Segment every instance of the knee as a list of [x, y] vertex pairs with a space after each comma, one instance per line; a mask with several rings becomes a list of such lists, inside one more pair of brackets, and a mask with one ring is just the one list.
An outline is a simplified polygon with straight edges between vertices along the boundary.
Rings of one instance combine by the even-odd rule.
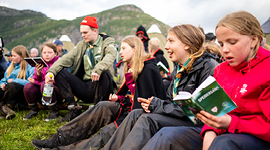
[[36, 89], [33, 87], [36, 86], [32, 83], [27, 83], [24, 87], [23, 89], [24, 93], [28, 93], [34, 90], [32, 89]]
[[226, 136], [220, 135], [221, 136], [217, 136], [214, 140], [209, 148], [209, 150], [221, 150], [225, 148], [226, 150], [226, 147], [232, 147], [230, 148], [234, 147], [233, 144], [234, 146], [234, 141], [230, 138]]
[[97, 107], [103, 107], [101, 108], [106, 107], [110, 107], [108, 106], [113, 105], [111, 104], [116, 102], [105, 101], [101, 101], [97, 103], [96, 106]]
[[136, 109], [132, 110], [128, 115], [131, 116], [141, 116], [144, 112], [144, 110], [140, 109]]

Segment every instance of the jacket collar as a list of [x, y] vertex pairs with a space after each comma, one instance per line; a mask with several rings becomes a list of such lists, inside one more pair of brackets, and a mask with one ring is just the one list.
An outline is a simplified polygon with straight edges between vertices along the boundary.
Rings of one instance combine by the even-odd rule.
[[248, 61], [245, 61], [238, 65], [239, 66], [233, 66], [235, 67], [230, 66], [228, 62], [226, 62], [228, 66], [229, 66], [238, 72], [246, 73], [251, 69], [257, 65], [259, 63], [265, 59], [269, 57], [270, 57], [270, 52], [261, 47], [259, 47], [258, 51], [255, 57], [252, 59]]
[[160, 54], [161, 55], [163, 55], [164, 54], [162, 50], [160, 49], [159, 49], [155, 51], [153, 55], [153, 56], [157, 57], [156, 56]]
[[[187, 74], [194, 74], [192, 73], [196, 72], [204, 67], [204, 63], [211, 58], [213, 58], [213, 56], [206, 52], [204, 52], [204, 54], [200, 57], [196, 59], [193, 63], [192, 67], [193, 69]], [[184, 75], [184, 76], [181, 80], [179, 84], [179, 86], [186, 83], [188, 79], [189, 78], [184, 77], [187, 75]]]

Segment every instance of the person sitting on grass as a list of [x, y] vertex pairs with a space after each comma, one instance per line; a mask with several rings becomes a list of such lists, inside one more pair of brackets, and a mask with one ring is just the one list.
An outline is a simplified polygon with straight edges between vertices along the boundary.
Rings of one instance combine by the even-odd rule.
[[[162, 127], [169, 126], [195, 126], [189, 119], [179, 106], [174, 104], [172, 101], [179, 91], [186, 91], [191, 93], [210, 75], [214, 74], [214, 68], [219, 64], [213, 54], [205, 52], [203, 45], [205, 37], [201, 31], [195, 26], [188, 24], [181, 25], [178, 25], [172, 28], [168, 31], [167, 42], [165, 48], [167, 50], [172, 61], [178, 64], [174, 71], [172, 73], [172, 80], [167, 91], [167, 101], [156, 97], [140, 98], [138, 99], [144, 110], [138, 109], [131, 111], [104, 147], [104, 150], [110, 149], [117, 150], [136, 149], [140, 150], [155, 133], [159, 131]], [[203, 126], [199, 122], [197, 126]]]
[[[24, 95], [29, 106], [31, 110], [29, 114], [24, 117], [23, 116], [23, 120], [31, 119], [33, 117], [38, 113], [39, 109], [37, 103], [38, 102], [42, 105], [41, 100], [45, 82], [45, 76], [48, 69], [55, 62], [59, 59], [59, 58], [56, 46], [54, 43], [44, 43], [41, 49], [41, 56], [46, 63], [47, 63], [48, 67], [38, 64], [35, 67], [33, 78], [29, 77], [28, 80], [31, 83], [27, 83], [24, 87]], [[57, 100], [57, 99], [62, 101], [63, 99], [57, 87], [52, 83], [49, 83], [54, 85], [54, 86], [51, 103], [48, 106], [50, 111], [49, 116], [44, 120], [47, 121], [52, 120], [57, 118], [59, 116], [59, 112], [56, 106]]]
[[23, 93], [23, 89], [25, 85], [29, 82], [27, 79], [28, 77], [32, 77], [34, 72], [34, 67], [32, 67], [23, 59], [30, 56], [25, 46], [21, 45], [18, 46], [14, 47], [11, 52], [12, 52], [12, 62], [5, 72], [4, 76], [5, 77], [1, 79], [0, 84], [1, 88], [0, 91], [0, 113], [8, 119], [13, 119], [11, 118], [15, 117], [15, 112], [12, 110], [16, 104], [25, 105], [26, 101]]
[[205, 124], [203, 128], [193, 127], [167, 127], [160, 130], [145, 146], [142, 150], [162, 150], [166, 149], [177, 150], [203, 150], [251, 150], [260, 149], [265, 150], [270, 148], [270, 113], [269, 109], [270, 105], [270, 73], [268, 69], [270, 62], [270, 52], [262, 47], [260, 47], [263, 37], [263, 32], [259, 22], [253, 15], [245, 11], [239, 11], [227, 15], [222, 19], [218, 23], [215, 30], [221, 52], [226, 61], [218, 66], [215, 70], [214, 76], [218, 82], [232, 100], [237, 104], [238, 108], [221, 117], [215, 116], [203, 111], [197, 114], [197, 118], [201, 120]]
[[[109, 96], [113, 91], [116, 86], [113, 77], [113, 61], [115, 60], [116, 56], [115, 39], [111, 37], [105, 35], [99, 34], [99, 31], [96, 17], [87, 16], [80, 22], [80, 30], [83, 40], [79, 42], [71, 51], [64, 55], [49, 68], [45, 77], [45, 83], [51, 82], [55, 80], [55, 83], [64, 99], [66, 104], [69, 111], [66, 115], [58, 120], [58, 122], [64, 122], [69, 121], [80, 115], [82, 107], [77, 105], [77, 102], [74, 97], [76, 97], [85, 103], [92, 103], [96, 104], [100, 101], [107, 100]], [[70, 72], [64, 68], [69, 68], [72, 67], [72, 71]]]
[[[125, 81], [117, 93], [109, 95], [109, 101], [101, 101], [68, 123], [58, 129], [56, 134], [54, 134], [52, 138], [44, 140], [38, 140], [36, 139], [32, 140], [32, 145], [39, 149], [44, 148], [73, 149], [99, 149], [108, 141], [113, 133], [117, 129], [128, 113], [138, 109], [142, 109], [141, 104], [136, 100], [140, 97], [146, 98], [147, 97], [154, 96], [163, 99], [167, 96], [163, 84], [162, 79], [159, 73], [159, 70], [155, 63], [155, 59], [150, 57], [152, 56], [144, 51], [143, 44], [139, 38], [135, 36], [127, 36], [122, 40], [120, 54], [124, 64]], [[131, 95], [127, 95], [130, 90]]]

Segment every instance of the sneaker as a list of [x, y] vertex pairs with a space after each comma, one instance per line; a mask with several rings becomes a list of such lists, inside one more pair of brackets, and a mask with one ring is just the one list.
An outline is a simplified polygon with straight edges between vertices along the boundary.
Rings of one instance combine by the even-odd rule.
[[5, 116], [1, 115], [0, 114], [0, 119], [5, 119]]
[[59, 123], [73, 120], [75, 118], [81, 114], [81, 112], [82, 106], [72, 106], [74, 107], [70, 108], [69, 112], [65, 115], [66, 116], [58, 120]]
[[55, 134], [54, 134], [52, 138], [47, 139], [43, 140], [33, 139], [31, 142], [32, 145], [38, 149], [47, 148], [58, 148], [56, 147], [61, 146], [61, 143], [60, 145], [58, 141], [58, 137], [57, 133]]

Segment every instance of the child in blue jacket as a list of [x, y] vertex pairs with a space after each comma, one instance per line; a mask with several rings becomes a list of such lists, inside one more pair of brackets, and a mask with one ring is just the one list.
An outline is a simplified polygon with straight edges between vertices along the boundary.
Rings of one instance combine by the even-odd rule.
[[12, 50], [12, 62], [5, 72], [4, 76], [5, 77], [1, 79], [0, 84], [1, 88], [0, 89], [0, 111], [1, 115], [5, 116], [6, 119], [11, 119], [16, 116], [15, 115], [14, 111], [12, 109], [17, 103], [21, 104], [25, 104], [26, 103], [23, 92], [23, 88], [25, 84], [29, 82], [27, 77], [32, 77], [34, 71], [34, 67], [31, 67], [24, 59], [25, 57], [29, 57], [28, 51], [27, 51], [26, 47], [25, 47], [21, 45], [14, 47]]

